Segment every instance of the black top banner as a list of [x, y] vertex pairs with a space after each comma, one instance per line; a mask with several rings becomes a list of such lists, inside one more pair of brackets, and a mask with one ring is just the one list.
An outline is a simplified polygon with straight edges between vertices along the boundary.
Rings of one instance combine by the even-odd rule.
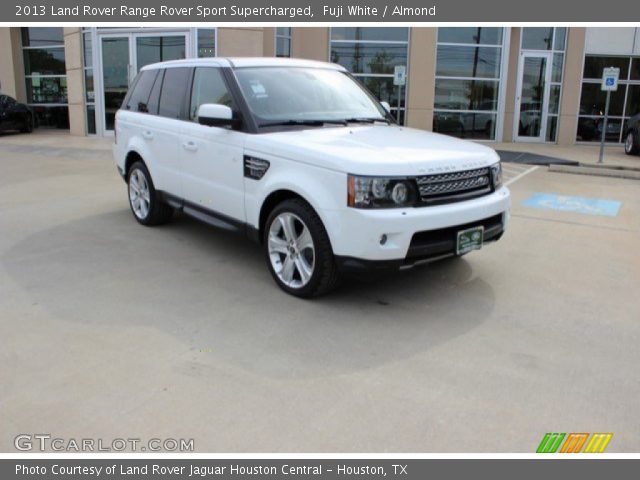
[[409, 22], [413, 23], [442, 22], [640, 22], [640, 2], [625, 0], [581, 0], [527, 0], [523, 1], [507, 0], [407, 0], [400, 2], [385, 0], [302, 0], [215, 0], [101, 0], [10, 0], [0, 2], [0, 22], [20, 23], [47, 22], [75, 23], [176, 22], [194, 23], [257, 22], [303, 23], [318, 22]]

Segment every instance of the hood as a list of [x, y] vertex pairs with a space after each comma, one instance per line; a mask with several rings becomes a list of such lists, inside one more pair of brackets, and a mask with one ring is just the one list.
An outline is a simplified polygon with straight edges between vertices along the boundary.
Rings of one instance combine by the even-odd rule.
[[246, 149], [258, 155], [263, 153], [298, 161], [342, 172], [365, 175], [380, 175], [401, 176], [418, 175], [470, 169], [490, 165], [500, 159], [493, 149], [472, 142], [443, 135], [405, 127], [382, 125], [366, 125], [364, 126], [340, 127], [331, 126], [254, 135], [248, 137]]

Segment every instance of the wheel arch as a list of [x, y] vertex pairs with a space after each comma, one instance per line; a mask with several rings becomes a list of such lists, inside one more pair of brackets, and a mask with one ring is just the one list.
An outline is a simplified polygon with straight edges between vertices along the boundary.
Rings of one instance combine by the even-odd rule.
[[325, 216], [323, 210], [305, 195], [293, 188], [284, 186], [274, 190], [267, 195], [261, 205], [258, 221], [258, 229], [257, 233], [259, 242], [262, 243], [267, 220], [272, 210], [283, 201], [290, 199], [299, 199], [306, 203], [318, 216], [327, 234], [329, 241], [333, 248], [333, 241], [332, 237], [333, 233], [330, 222]]
[[300, 199], [306, 203], [319, 215], [317, 209], [302, 195], [288, 188], [280, 188], [273, 191], [266, 196], [260, 208], [258, 228], [259, 240], [261, 244], [263, 241], [263, 237], [267, 219], [269, 215], [275, 207], [284, 201], [291, 199]]
[[122, 147], [120, 161], [126, 177], [131, 166], [135, 161], [139, 160], [144, 163], [153, 180], [155, 180], [154, 169], [154, 156], [149, 148], [141, 138], [135, 136], [126, 141]]
[[124, 167], [125, 178], [128, 178], [129, 171], [132, 165], [138, 161], [140, 161], [148, 167], [142, 156], [135, 150], [130, 150], [127, 154], [125, 158], [125, 162]]

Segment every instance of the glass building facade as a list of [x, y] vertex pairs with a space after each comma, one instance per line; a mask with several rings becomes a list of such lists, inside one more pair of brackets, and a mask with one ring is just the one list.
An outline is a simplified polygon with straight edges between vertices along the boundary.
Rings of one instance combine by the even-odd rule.
[[291, 57], [292, 27], [277, 27], [275, 30], [275, 57]]
[[520, 51], [523, 57], [520, 67], [521, 71], [520, 98], [517, 107], [519, 115], [516, 136], [524, 140], [531, 139], [537, 139], [552, 143], [556, 141], [561, 100], [564, 61], [566, 41], [566, 28], [560, 27], [524, 27], [522, 31]]
[[496, 27], [478, 27], [450, 28], [438, 28], [433, 131], [468, 139], [495, 140], [501, 89], [504, 29]]
[[[620, 89], [612, 93], [606, 139], [610, 144], [620, 144], [629, 118], [640, 112], [640, 27], [549, 27], [515, 27], [279, 27], [275, 28], [105, 27], [70, 28], [52, 27], [7, 28], [4, 38], [12, 42], [12, 52], [22, 60], [17, 64], [19, 88], [13, 88], [15, 97], [33, 110], [36, 128], [70, 129], [75, 133], [109, 135], [113, 131], [115, 115], [136, 73], [146, 64], [174, 59], [225, 56], [254, 56], [299, 57], [341, 64], [379, 100], [387, 102], [400, 124], [472, 140], [502, 142], [590, 143], [599, 141], [602, 132], [606, 94], [599, 89], [603, 67], [620, 67]], [[406, 83], [402, 86], [393, 85], [395, 67], [406, 68]]]
[[405, 121], [406, 95], [408, 84], [402, 87], [395, 86], [393, 80], [395, 66], [408, 66], [409, 28], [383, 27], [335, 27], [330, 30], [330, 60], [343, 66], [347, 69], [380, 100], [390, 103], [392, 113], [402, 125]]
[[21, 29], [22, 45], [26, 91], [26, 102], [34, 113], [34, 123], [36, 127], [45, 127], [63, 129], [69, 129], [67, 82], [64, 41], [63, 28], [59, 27], [26, 27]]
[[609, 114], [605, 136], [607, 142], [620, 143], [624, 141], [623, 134], [627, 120], [634, 115], [640, 113], [640, 55], [633, 56], [593, 55], [587, 54], [584, 63], [577, 134], [575, 139], [586, 142], [599, 142], [602, 134], [606, 97], [606, 92], [601, 91], [600, 86], [603, 68], [616, 67], [620, 69], [619, 87], [616, 92], [611, 92]]

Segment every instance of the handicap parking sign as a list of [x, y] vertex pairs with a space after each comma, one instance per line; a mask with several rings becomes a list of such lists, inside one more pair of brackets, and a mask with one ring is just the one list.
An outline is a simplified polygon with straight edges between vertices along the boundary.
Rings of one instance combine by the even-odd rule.
[[620, 69], [615, 67], [608, 68], [604, 68], [601, 86], [601, 91], [617, 91], [618, 86], [618, 82], [620, 71]]
[[544, 209], [598, 216], [617, 216], [621, 206], [621, 202], [613, 200], [590, 198], [575, 196], [559, 195], [547, 193], [535, 193], [522, 203], [523, 206], [540, 209]]

